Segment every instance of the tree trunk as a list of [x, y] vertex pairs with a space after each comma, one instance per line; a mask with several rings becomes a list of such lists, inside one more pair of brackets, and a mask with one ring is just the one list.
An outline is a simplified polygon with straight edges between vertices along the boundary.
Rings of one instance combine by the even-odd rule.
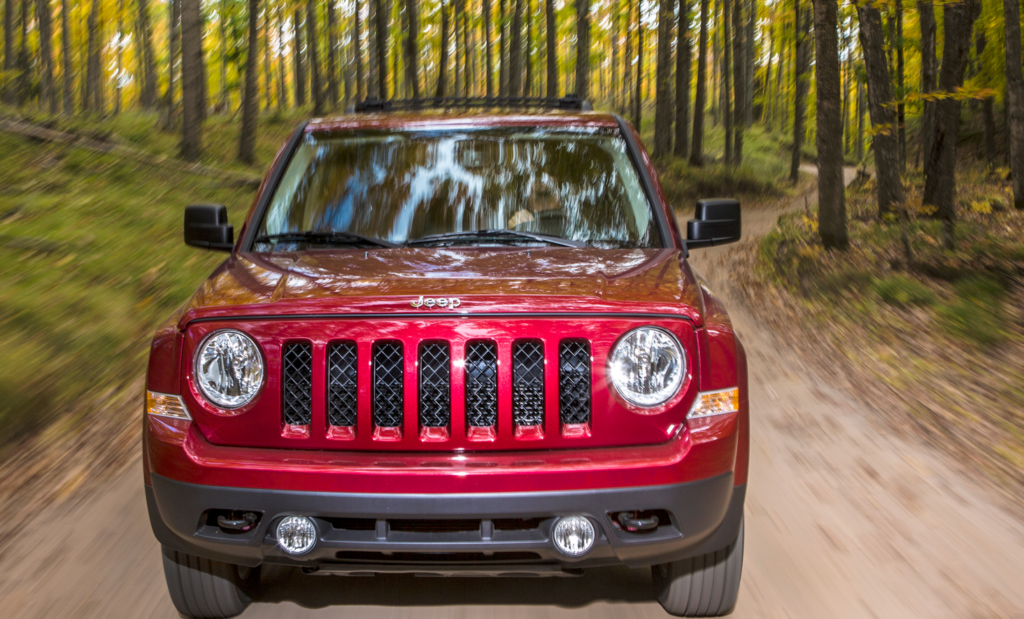
[[[351, 100], [354, 99], [353, 91], [354, 77], [354, 62], [352, 56], [352, 46], [341, 43], [340, 58], [344, 89], [343, 101], [346, 107]], [[341, 34], [341, 40], [345, 39], [344, 30]], [[351, 44], [351, 34], [349, 38]]]
[[102, 113], [104, 105], [103, 100], [103, 87], [101, 53], [102, 55], [101, 40], [102, 36], [100, 22], [101, 0], [93, 0], [88, 20], [87, 67], [87, 73], [86, 108], [92, 111]]
[[389, 96], [387, 55], [388, 51], [388, 38], [390, 22], [390, 14], [386, 0], [376, 0], [376, 33], [375, 40], [376, 44], [378, 96], [382, 99], [387, 99]]
[[139, 45], [141, 56], [137, 61], [142, 65], [140, 72], [142, 85], [140, 95], [140, 104], [147, 109], [151, 109], [156, 105], [157, 97], [157, 80], [152, 42], [152, 37], [149, 17], [148, 0], [137, 0], [137, 15], [135, 36]]
[[523, 0], [526, 4], [526, 40], [524, 48], [525, 50], [525, 77], [524, 96], [529, 97], [533, 95], [533, 56], [532, 52], [533, 40], [533, 17], [532, 0]]
[[636, 0], [637, 8], [637, 28], [636, 32], [637, 58], [636, 81], [634, 85], [635, 89], [633, 123], [638, 133], [641, 131], [642, 123], [642, 94], [643, 72], [643, 33], [642, 4], [642, 0]]
[[778, 118], [780, 130], [784, 132], [788, 123], [788, 103], [785, 97], [786, 86], [785, 85], [785, 77], [791, 68], [786, 66], [786, 45], [781, 31], [780, 33], [779, 58], [776, 79], [776, 99], [775, 104], [776, 114]]
[[772, 82], [771, 78], [774, 55], [774, 24], [770, 24], [768, 34], [768, 61], [766, 69], [764, 86], [762, 90], [763, 94], [762, 101], [761, 119], [768, 131], [773, 131], [774, 111], [773, 106], [774, 98], [772, 95]]
[[[65, 116], [70, 116], [74, 114], [74, 83], [73, 68], [71, 59], [70, 42], [71, 37], [69, 29], [70, 25], [67, 0], [61, 0], [62, 40], [61, 45], [62, 49], [63, 97], [63, 112]], [[155, 83], [153, 86], [155, 90]]]
[[795, 20], [794, 93], [793, 146], [791, 161], [790, 180], [795, 183], [798, 181], [802, 147], [805, 129], [804, 120], [806, 101], [809, 88], [809, 80], [807, 74], [809, 63], [809, 32], [810, 21], [805, 0], [805, 4], [801, 6], [799, 0], [796, 0]]
[[169, 76], [166, 97], [167, 113], [166, 126], [169, 130], [174, 118], [176, 105], [175, 100], [176, 95], [175, 84], [177, 71], [176, 62], [179, 55], [180, 45], [181, 0], [169, 0], [168, 5], [169, 18], [168, 53]]
[[906, 93], [905, 86], [903, 23], [903, 11], [902, 0], [895, 0], [896, 44], [897, 100], [897, 120], [900, 172], [904, 174], [906, 165], [906, 138], [905, 107], [904, 98]]
[[[4, 59], [3, 68], [5, 73], [9, 75], [14, 72], [15, 68], [16, 54], [14, 46], [15, 37], [14, 32], [14, 0], [5, 0], [4, 9]], [[4, 85], [3, 98], [5, 103], [12, 106], [16, 100], [16, 94], [12, 86], [9, 82]], [[66, 0], [62, 0], [65, 2], [66, 9]]]
[[858, 162], [863, 162], [864, 158], [864, 109], [865, 105], [864, 96], [864, 86], [862, 82], [857, 80], [857, 104], [856, 108], [857, 120], [857, 131], [856, 150]]
[[[936, 22], [932, 0], [918, 0], [917, 4], [921, 34], [921, 82], [920, 91], [924, 94], [933, 92], [935, 88], [936, 60]], [[921, 151], [924, 159], [931, 153], [935, 132], [934, 124], [935, 102], [925, 99], [923, 105], [923, 112], [921, 126]]]
[[672, 56], [671, 52], [672, 24], [675, 0], [659, 0], [658, 31], [657, 59], [656, 70], [655, 126], [653, 155], [658, 158], [668, 156], [671, 152], [672, 105], [671, 64]]
[[405, 9], [408, 28], [404, 43], [404, 65], [406, 82], [413, 98], [419, 98], [420, 94], [418, 82], [418, 56], [417, 35], [419, 31], [419, 24], [417, 10], [418, 3], [414, 0], [405, 0]]
[[255, 159], [254, 155], [258, 118], [257, 61], [259, 0], [248, 0], [248, 44], [246, 54], [244, 90], [242, 104], [242, 123], [240, 135], [239, 152], [238, 158], [243, 163], [252, 165]]
[[[116, 29], [118, 40], [115, 63], [115, 74], [116, 76], [114, 88], [115, 97], [114, 106], [114, 114], [116, 115], [120, 113], [122, 105], [122, 93], [121, 82], [123, 70], [123, 56], [124, 30], [123, 26], [124, 0], [119, 0], [117, 11], [117, 22]], [[41, 4], [46, 3], [46, 0], [40, 0]]]
[[895, 111], [892, 106], [891, 84], [885, 51], [881, 15], [877, 7], [865, 4], [857, 7], [860, 25], [860, 38], [866, 68], [869, 109], [874, 134], [872, 138], [872, 148], [874, 152], [879, 214], [880, 219], [904, 202], [904, 192], [899, 172], [897, 135], [894, 127]]
[[354, 1], [355, 8], [352, 35], [352, 45], [354, 50], [356, 87], [356, 100], [363, 100], [366, 96], [366, 81], [363, 66], [363, 60], [361, 38], [361, 21], [359, 0]]
[[522, 39], [521, 35], [522, 23], [522, 0], [515, 0], [512, 17], [512, 21], [509, 39], [510, 43], [509, 58], [508, 95], [512, 97], [520, 97], [522, 93]]
[[733, 40], [734, 70], [734, 132], [733, 163], [736, 167], [742, 164], [743, 152], [743, 132], [746, 121], [746, 89], [747, 85], [746, 72], [747, 61], [745, 23], [743, 17], [743, 0], [736, 0], [733, 10]]
[[202, 87], [200, 81], [203, 75], [201, 46], [202, 26], [200, 0], [180, 0], [181, 10], [182, 99], [183, 117], [183, 130], [181, 148], [181, 157], [188, 161], [198, 161], [202, 152]]
[[1015, 209], [1024, 210], [1024, 76], [1022, 76], [1021, 25], [1021, 18], [1017, 0], [1003, 0], [1005, 16], [1006, 32], [1005, 42], [1006, 54], [1006, 107], [1009, 142], [1009, 156]]
[[[340, 89], [338, 71], [338, 27], [335, 9], [335, 4], [332, 0], [327, 3], [326, 12], [328, 35], [327, 63], [328, 79], [328, 107], [335, 110], [340, 99]], [[416, 31], [415, 27], [407, 31], [408, 38], [413, 38]], [[415, 45], [415, 39], [412, 44]]]
[[852, 55], [849, 44], [849, 39], [844, 29], [842, 41], [842, 49], [844, 50], [846, 58], [843, 64], [841, 73], [842, 87], [842, 133], [844, 140], [844, 156], [850, 152], [851, 148], [851, 126], [849, 122], [850, 102], [850, 88]]
[[748, 4], [748, 18], [746, 24], [746, 31], [744, 48], [746, 61], [744, 75], [745, 79], [744, 96], [744, 127], [749, 128], [753, 123], [753, 95], [755, 88], [755, 78], [756, 70], [755, 47], [757, 8], [757, 0], [745, 0]]
[[630, 34], [632, 23], [632, 19], [631, 0], [626, 0], [626, 12], [623, 16], [624, 22], [623, 31], [625, 39], [625, 46], [623, 60], [623, 75], [621, 83], [622, 91], [621, 95], [622, 105], [621, 115], [625, 116], [627, 106], [632, 112], [631, 96], [632, 90], [631, 86], [632, 82], [632, 76], [631, 69], [633, 56], [632, 51], [632, 38]]
[[307, 54], [310, 73], [310, 96], [314, 106], [313, 113], [316, 117], [323, 115], [326, 109], [321, 69], [319, 62], [319, 30], [317, 20], [317, 0], [307, 0], [306, 20], [307, 32]]
[[576, 10], [577, 41], [576, 50], [576, 67], [575, 90], [578, 97], [585, 99], [589, 96], [590, 47], [589, 42], [589, 0], [575, 0]]
[[708, 16], [709, 0], [700, 0], [700, 26], [698, 50], [697, 79], [694, 106], [693, 135], [690, 156], [690, 164], [694, 166], [702, 165], [703, 155], [704, 113], [706, 94], [707, 52], [708, 40]]
[[484, 59], [485, 71], [485, 89], [486, 97], [490, 98], [494, 97], [493, 72], [492, 36], [491, 9], [491, 0], [482, 0], [483, 24], [483, 37], [485, 60]]
[[220, 0], [220, 5], [218, 9], [219, 16], [220, 54], [220, 97], [219, 106], [224, 113], [228, 113], [230, 98], [228, 88], [228, 34], [227, 30], [228, 12], [228, 0]]
[[444, 1], [445, 0], [441, 0], [440, 8], [442, 15], [442, 21], [440, 35], [440, 44], [438, 77], [436, 86], [435, 97], [445, 97], [447, 88], [446, 84], [447, 80], [448, 64], [448, 50], [449, 44], [448, 35], [448, 11]]
[[679, 157], [685, 157], [688, 152], [689, 106], [690, 88], [691, 48], [689, 37], [690, 0], [679, 0], [679, 17], [677, 27], [677, 41], [676, 86], [675, 97], [676, 107], [674, 156]]
[[558, 60], [556, 47], [557, 23], [554, 6], [554, 0], [545, 0], [546, 57], [547, 89], [547, 97], [552, 98], [558, 97], [559, 89], [558, 67], [557, 64]]
[[499, 96], [504, 97], [508, 96], [508, 81], [509, 77], [508, 64], [508, 30], [506, 4], [509, 0], [499, 0], [499, 18], [498, 22], [499, 34]]
[[49, 0], [38, 0], [37, 7], [37, 21], [39, 33], [40, 66], [41, 70], [40, 81], [40, 103], [52, 115], [56, 115], [58, 111], [58, 103], [53, 81], [54, 72], [52, 46], [52, 15]]
[[819, 232], [825, 249], [844, 249], [848, 246], [843, 177], [843, 156], [841, 112], [841, 84], [837, 29], [838, 31], [837, 0], [814, 0], [815, 65], [818, 166]]
[[262, 48], [263, 65], [264, 103], [264, 110], [269, 111], [273, 106], [273, 81], [272, 64], [270, 58], [271, 28], [269, 2], [267, 9], [263, 11], [263, 19], [262, 24], [263, 40]]
[[[954, 245], [955, 203], [955, 176], [957, 141], [959, 136], [960, 114], [960, 101], [953, 98], [944, 98], [937, 102], [935, 113], [936, 132], [931, 152], [926, 161], [923, 203], [937, 206], [939, 219], [943, 222], [943, 246], [951, 251]], [[973, 25], [980, 12], [980, 2], [976, 0], [964, 0], [956, 4], [943, 4], [944, 37], [943, 56], [939, 85], [943, 93], [953, 93], [962, 85], [964, 72], [969, 55]]]
[[725, 142], [724, 147], [724, 160], [727, 165], [732, 165], [734, 156], [733, 150], [734, 144], [733, 140], [732, 85], [730, 70], [732, 62], [732, 26], [731, 13], [733, 0], [722, 0], [722, 22], [721, 22], [723, 50], [720, 67], [722, 84], [722, 111], [724, 119]]
[[293, 14], [293, 40], [294, 74], [295, 101], [297, 108], [306, 105], [305, 70], [303, 57], [302, 30], [301, 26], [302, 18], [302, 10], [295, 10]]
[[276, 11], [277, 32], [279, 44], [278, 63], [278, 110], [281, 111], [288, 105], [288, 100], [286, 84], [286, 77], [285, 54], [283, 47], [284, 36], [283, 15], [283, 10], [279, 4]]

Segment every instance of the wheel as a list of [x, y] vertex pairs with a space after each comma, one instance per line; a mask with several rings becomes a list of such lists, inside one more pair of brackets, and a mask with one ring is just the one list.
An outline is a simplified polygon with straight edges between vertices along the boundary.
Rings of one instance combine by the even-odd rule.
[[[246, 581], [240, 576], [239, 567], [175, 551], [163, 546], [163, 564], [166, 581], [171, 599], [178, 612], [187, 617], [199, 619], [224, 619], [241, 614], [248, 606], [251, 600], [244, 587]], [[258, 579], [258, 569], [244, 568], [248, 580]]]
[[744, 523], [741, 519], [737, 540], [728, 548], [712, 553], [671, 563], [653, 566], [652, 572], [656, 598], [670, 615], [686, 617], [716, 617], [730, 614], [735, 607], [741, 579], [744, 539]]

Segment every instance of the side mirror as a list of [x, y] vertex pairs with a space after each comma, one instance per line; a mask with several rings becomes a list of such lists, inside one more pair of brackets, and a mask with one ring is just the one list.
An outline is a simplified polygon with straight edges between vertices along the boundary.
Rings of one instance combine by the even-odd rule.
[[226, 207], [222, 205], [204, 205], [188, 205], [185, 210], [184, 223], [184, 240], [186, 245], [219, 251], [231, 251], [234, 245], [233, 238], [233, 226], [229, 224]]
[[697, 201], [695, 218], [688, 221], [687, 226], [687, 248], [695, 248], [720, 245], [738, 241], [741, 237], [741, 217], [739, 201], [727, 199], [712, 199]]

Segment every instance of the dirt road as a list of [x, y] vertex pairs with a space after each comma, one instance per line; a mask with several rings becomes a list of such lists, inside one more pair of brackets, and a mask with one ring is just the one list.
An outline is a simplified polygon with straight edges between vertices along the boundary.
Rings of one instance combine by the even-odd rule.
[[[730, 282], [730, 265], [736, 249], [727, 247], [694, 252], [694, 262], [725, 298], [750, 357], [752, 417], [752, 469], [748, 493], [746, 555], [742, 589], [735, 617], [1024, 617], [1024, 524], [1001, 510], [983, 492], [925, 446], [890, 437], [854, 399], [829, 387], [829, 380], [806, 366], [748, 313]], [[0, 559], [0, 617], [176, 617], [165, 589], [158, 550], [147, 521], [138, 460], [84, 502], [43, 512]], [[349, 578], [303, 576], [291, 570], [264, 571], [265, 592], [243, 617], [547, 617], [666, 617], [650, 596], [650, 576], [647, 570], [609, 569], [592, 571], [580, 579], [440, 579], [403, 577]], [[745, 212], [746, 243], [768, 230], [780, 210]]]

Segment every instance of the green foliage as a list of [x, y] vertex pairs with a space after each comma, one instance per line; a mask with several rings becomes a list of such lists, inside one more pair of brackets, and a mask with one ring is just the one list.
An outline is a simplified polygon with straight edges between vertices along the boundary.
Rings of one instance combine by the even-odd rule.
[[917, 306], [928, 306], [934, 304], [936, 300], [936, 296], [932, 289], [918, 280], [910, 278], [902, 274], [897, 273], [885, 278], [876, 278], [871, 281], [871, 289], [883, 299], [888, 304], [900, 307]]
[[957, 282], [953, 286], [957, 296], [950, 302], [937, 307], [937, 314], [944, 329], [951, 334], [983, 346], [996, 345], [1008, 335], [1004, 317], [1003, 299], [1006, 294], [1006, 285], [998, 278], [991, 275], [976, 275]]

